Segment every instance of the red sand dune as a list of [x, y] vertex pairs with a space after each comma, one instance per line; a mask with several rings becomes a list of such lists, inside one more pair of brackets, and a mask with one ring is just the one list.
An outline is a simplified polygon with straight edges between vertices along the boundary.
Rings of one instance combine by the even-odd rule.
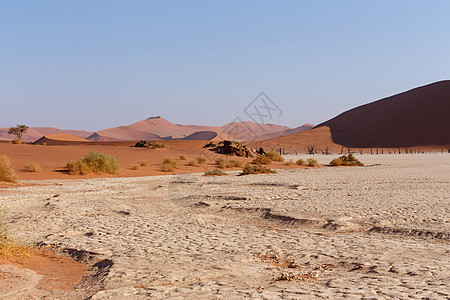
[[[198, 132], [215, 132], [219, 139], [250, 140], [256, 139], [260, 136], [264, 134], [284, 131], [290, 129], [289, 127], [272, 124], [259, 124], [247, 121], [230, 123], [224, 125], [220, 127], [214, 126], [181, 125], [172, 123], [165, 119], [159, 116], [153, 117], [134, 123], [130, 125], [111, 128], [98, 131], [87, 138], [88, 140], [99, 141], [134, 140], [146, 139], [144, 140], [169, 139], [192, 139], [192, 135]], [[212, 135], [204, 133], [195, 135], [196, 140], [201, 137], [210, 139]]]
[[248, 143], [252, 147], [262, 147], [266, 149], [284, 148], [286, 152], [305, 152], [305, 146], [313, 145], [322, 150], [328, 147], [331, 152], [338, 152], [343, 146], [355, 149], [370, 148], [418, 148], [429, 151], [450, 148], [450, 81], [441, 81], [360, 106], [345, 112], [334, 118], [320, 124], [310, 130], [276, 138]]
[[288, 135], [301, 132], [312, 129], [315, 126], [307, 123], [298, 127], [277, 132], [269, 133], [259, 136], [258, 139], [262, 139], [263, 140], [265, 139], [276, 138], [276, 137]]
[[[32, 142], [48, 134], [61, 134], [65, 133], [73, 135], [79, 137], [83, 138], [87, 138], [88, 136], [92, 135], [92, 132], [85, 131], [81, 130], [62, 130], [57, 128], [49, 127], [30, 127], [27, 132], [23, 135], [22, 140], [24, 142]], [[16, 136], [8, 134], [8, 128], [0, 128], [0, 140], [12, 140]]]
[[49, 145], [56, 145], [68, 143], [79, 142], [90, 142], [85, 139], [69, 134], [47, 134], [36, 141], [33, 143], [42, 145], [44, 144]]
[[332, 119], [320, 124], [316, 128], [326, 126], [330, 128], [333, 140], [335, 143], [356, 148], [380, 147], [391, 148], [399, 147], [432, 146], [450, 145], [450, 81], [442, 81], [420, 87], [358, 107], [345, 112]]

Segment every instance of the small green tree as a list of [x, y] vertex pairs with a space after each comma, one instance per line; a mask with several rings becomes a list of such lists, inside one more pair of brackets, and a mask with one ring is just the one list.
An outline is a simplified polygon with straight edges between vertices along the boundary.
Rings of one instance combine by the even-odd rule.
[[10, 127], [8, 131], [8, 134], [11, 134], [16, 135], [18, 140], [22, 140], [21, 139], [24, 133], [26, 133], [28, 131], [29, 127], [25, 125], [16, 125], [16, 127]]

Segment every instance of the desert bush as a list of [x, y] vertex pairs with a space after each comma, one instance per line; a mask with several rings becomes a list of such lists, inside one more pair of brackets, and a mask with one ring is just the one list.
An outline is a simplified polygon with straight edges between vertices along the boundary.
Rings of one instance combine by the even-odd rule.
[[41, 172], [41, 170], [42, 170], [40, 166], [34, 163], [29, 163], [31, 164], [27, 164], [24, 168], [26, 171], [31, 172]]
[[266, 164], [266, 165], [271, 163], [272, 161], [268, 156], [264, 155], [258, 155], [257, 157], [253, 159], [253, 163], [258, 164]]
[[14, 139], [10, 142], [13, 144], [21, 144], [21, 140], [18, 139]]
[[138, 170], [140, 166], [141, 165], [132, 165], [131, 168], [133, 170]]
[[237, 167], [239, 168], [243, 166], [243, 162], [239, 160], [235, 159], [232, 159], [228, 161], [227, 166], [228, 167], [230, 168]]
[[81, 159], [77, 161], [71, 160], [66, 165], [66, 169], [70, 174], [75, 175], [84, 175], [92, 172], [98, 174], [105, 173], [114, 174], [119, 173], [120, 167], [117, 161], [113, 156], [95, 151], [91, 151], [88, 155]]
[[181, 160], [186, 160], [186, 156], [184, 155], [180, 155], [179, 158]]
[[333, 159], [330, 163], [330, 165], [335, 166], [364, 166], [363, 162], [362, 164], [358, 159], [356, 159], [352, 153], [349, 153], [347, 156], [345, 155], [338, 157], [340, 158]]
[[165, 158], [162, 164], [161, 165], [161, 170], [165, 172], [172, 172], [176, 169], [179, 168], [179, 163], [175, 159], [169, 158]]
[[228, 165], [226, 160], [222, 158], [217, 158], [215, 161], [216, 165], [220, 168], [223, 169], [227, 167], [227, 165]]
[[305, 160], [301, 159], [298, 159], [296, 162], [297, 165], [302, 165], [300, 166], [306, 165], [306, 164]]
[[341, 166], [343, 162], [342, 161], [340, 158], [337, 158], [333, 159], [330, 163], [330, 165], [335, 166]]
[[27, 258], [33, 256], [34, 254], [31, 248], [22, 244], [16, 240], [10, 232], [8, 226], [4, 222], [2, 217], [0, 220], [0, 258], [8, 258], [12, 257]]
[[199, 167], [200, 165], [196, 159], [194, 160], [192, 160], [188, 162], [188, 166], [190, 166]]
[[242, 171], [239, 175], [259, 174], [266, 174], [275, 173], [277, 172], [259, 164], [246, 164]]
[[277, 152], [273, 150], [270, 151], [265, 154], [271, 161], [283, 162], [284, 160], [284, 158]]
[[166, 148], [167, 146], [166, 144], [159, 142], [154, 142], [150, 144], [150, 147], [155, 149], [158, 148]]
[[208, 160], [204, 157], [200, 156], [196, 158], [197, 161], [199, 165], [202, 165], [206, 163], [207, 161]]
[[227, 175], [227, 173], [219, 169], [213, 169], [215, 170], [211, 170], [204, 173], [204, 176], [222, 176]]
[[319, 165], [318, 164], [317, 160], [310, 158], [308, 159], [307, 160], [307, 165], [311, 167], [315, 167]]
[[16, 183], [18, 179], [13, 169], [12, 168], [10, 161], [6, 155], [2, 155], [4, 156], [0, 156], [0, 181]]
[[147, 167], [148, 161], [144, 160], [141, 160], [138, 162], [139, 166], [145, 167], [146, 165]]

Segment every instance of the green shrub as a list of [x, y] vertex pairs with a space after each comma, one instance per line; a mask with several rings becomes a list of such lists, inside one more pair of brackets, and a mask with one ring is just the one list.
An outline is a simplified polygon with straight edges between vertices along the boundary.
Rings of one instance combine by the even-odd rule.
[[307, 165], [311, 167], [315, 167], [319, 165], [318, 164], [317, 160], [310, 158], [308, 159], [307, 160]]
[[141, 160], [138, 162], [139, 166], [145, 167], [146, 165], [147, 167], [148, 161], [144, 160]]
[[270, 151], [265, 154], [271, 161], [283, 162], [284, 160], [284, 158], [277, 152], [273, 150]]
[[222, 158], [217, 158], [215, 161], [215, 162], [218, 167], [219, 168], [223, 169], [227, 167], [227, 165], [228, 165], [226, 160]]
[[333, 159], [330, 163], [330, 165], [335, 166], [364, 166], [363, 162], [362, 164], [358, 159], [356, 159], [352, 153], [349, 153], [347, 156], [345, 155], [338, 157], [340, 158]]
[[227, 166], [228, 167], [230, 168], [237, 167], [239, 168], [243, 166], [243, 162], [239, 160], [235, 159], [232, 159], [228, 161]]
[[302, 166], [306, 165], [306, 164], [305, 160], [301, 159], [298, 159], [296, 162], [297, 165], [301, 165]]
[[179, 168], [179, 162], [171, 158], [165, 158], [162, 164], [161, 165], [161, 170], [165, 172], [172, 172], [176, 169]]
[[104, 173], [115, 174], [119, 173], [120, 167], [117, 161], [113, 156], [95, 151], [91, 151], [88, 155], [81, 159], [77, 161], [71, 160], [66, 164], [66, 168], [69, 174], [76, 175], [84, 175], [92, 172], [98, 174]]
[[222, 176], [227, 175], [227, 173], [223, 171], [218, 169], [213, 169], [215, 170], [211, 170], [204, 173], [204, 176]]
[[6, 155], [2, 155], [4, 156], [0, 156], [0, 181], [16, 183], [18, 179], [13, 169], [12, 168], [10, 161]]
[[34, 163], [29, 163], [31, 164], [27, 164], [24, 168], [26, 171], [31, 172], [41, 172], [41, 170], [42, 170], [40, 166]]
[[272, 161], [268, 156], [264, 155], [258, 155], [257, 157], [253, 159], [253, 163], [258, 164], [266, 164], [266, 165], [271, 163]]
[[13, 144], [21, 144], [21, 140], [19, 139], [14, 139], [10, 142]]
[[275, 173], [277, 172], [259, 164], [246, 164], [242, 171], [239, 175], [259, 174], [266, 174]]

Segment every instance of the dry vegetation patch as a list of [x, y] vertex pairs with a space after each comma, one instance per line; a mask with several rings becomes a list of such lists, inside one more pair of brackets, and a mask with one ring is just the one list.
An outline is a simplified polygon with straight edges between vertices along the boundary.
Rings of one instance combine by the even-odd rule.
[[165, 172], [172, 172], [177, 169], [179, 168], [179, 163], [177, 160], [170, 158], [165, 158], [161, 165], [161, 170]]
[[269, 174], [276, 173], [276, 171], [268, 168], [259, 164], [246, 164], [244, 168], [240, 174], [239, 175], [259, 174]]
[[219, 169], [213, 169], [215, 170], [211, 170], [204, 173], [204, 176], [224, 176], [228, 174], [224, 171]]
[[2, 155], [1, 157], [0, 155], [0, 181], [8, 182], [12, 182], [13, 183], [17, 182], [18, 177], [15, 174], [14, 170], [13, 170], [9, 159], [6, 155]]
[[335, 166], [364, 166], [364, 164], [354, 157], [352, 153], [349, 153], [347, 156], [345, 155], [338, 157], [340, 158], [333, 159], [330, 163], [330, 165]]
[[38, 165], [34, 163], [30, 163], [30, 164], [25, 165], [24, 169], [29, 172], [41, 172], [42, 170], [42, 168]]
[[112, 174], [116, 174], [120, 171], [120, 166], [117, 161], [113, 156], [95, 151], [91, 151], [87, 156], [77, 161], [71, 160], [66, 165], [66, 169], [69, 174], [76, 175], [84, 175], [92, 172], [97, 174], [106, 173]]

